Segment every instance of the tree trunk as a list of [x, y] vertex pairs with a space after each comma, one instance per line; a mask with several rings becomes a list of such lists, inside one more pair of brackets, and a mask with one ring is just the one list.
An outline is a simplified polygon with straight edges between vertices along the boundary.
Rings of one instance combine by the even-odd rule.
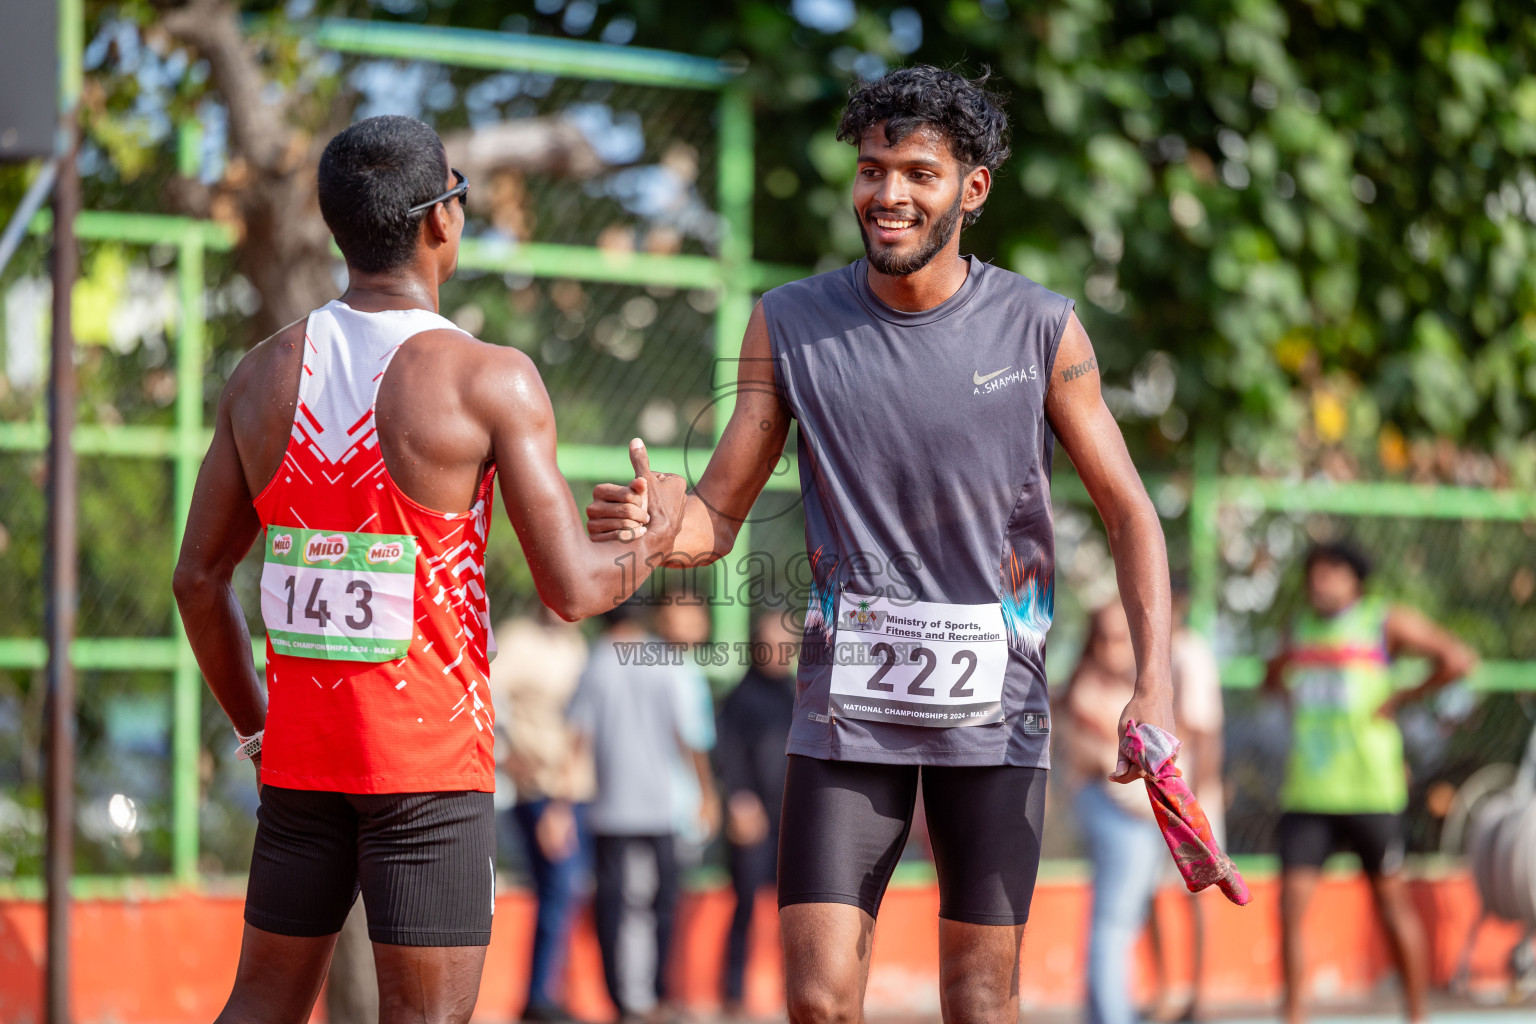
[[229, 110], [229, 163], [224, 179], [211, 188], [183, 179], [177, 182], [168, 200], [186, 213], [230, 223], [238, 232], [236, 263], [259, 294], [262, 305], [253, 318], [253, 341], [272, 334], [338, 295], [329, 233], [319, 214], [314, 175], [320, 149], [309, 133], [289, 123], [290, 108], [285, 101], [269, 102], [266, 76], [241, 28], [237, 6], [227, 0], [187, 0], [167, 6], [161, 27], [208, 60], [212, 81]]

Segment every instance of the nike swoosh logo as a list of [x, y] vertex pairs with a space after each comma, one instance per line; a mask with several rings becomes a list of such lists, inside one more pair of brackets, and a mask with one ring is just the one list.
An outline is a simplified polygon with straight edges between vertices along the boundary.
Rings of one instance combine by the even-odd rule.
[[973, 371], [973, 382], [978, 387], [1012, 368], [1010, 366], [985, 376], [980, 375], [978, 371]]

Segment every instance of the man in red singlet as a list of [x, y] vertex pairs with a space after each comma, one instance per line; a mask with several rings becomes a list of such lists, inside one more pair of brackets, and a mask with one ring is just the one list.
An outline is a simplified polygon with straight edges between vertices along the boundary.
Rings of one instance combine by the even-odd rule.
[[[641, 443], [631, 446], [638, 486], [653, 491], [650, 528], [629, 542], [633, 561], [590, 541], [557, 461], [551, 403], [531, 359], [514, 349], [480, 343], [437, 314], [439, 287], [456, 269], [467, 180], [450, 168], [434, 130], [410, 117], [377, 117], [356, 124], [330, 141], [319, 166], [319, 207], [348, 264], [347, 293], [253, 348], [234, 372], [219, 404], [214, 439], [199, 476], [173, 585], [190, 642], [211, 689], [233, 724], [243, 754], [258, 762], [261, 799], [236, 982], [219, 1021], [307, 1022], [343, 921], [360, 890], [366, 902], [379, 980], [381, 1021], [467, 1022], [475, 1002], [494, 907], [492, 710], [487, 685], [489, 635], [484, 560], [494, 474], [543, 601], [570, 621], [611, 608], [628, 596], [674, 539], [683, 501], [682, 479], [650, 472]], [[261, 610], [267, 632], [266, 687], [255, 670], [244, 613], [231, 584], [232, 571], [259, 538], [262, 545]]]

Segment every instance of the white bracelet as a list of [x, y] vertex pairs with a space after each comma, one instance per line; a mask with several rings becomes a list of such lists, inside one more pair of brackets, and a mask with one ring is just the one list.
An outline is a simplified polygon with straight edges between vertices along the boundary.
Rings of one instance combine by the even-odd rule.
[[234, 730], [239, 745], [237, 749], [237, 760], [249, 760], [259, 755], [261, 750], [264, 733], [263, 729], [250, 736], [241, 735], [238, 730]]

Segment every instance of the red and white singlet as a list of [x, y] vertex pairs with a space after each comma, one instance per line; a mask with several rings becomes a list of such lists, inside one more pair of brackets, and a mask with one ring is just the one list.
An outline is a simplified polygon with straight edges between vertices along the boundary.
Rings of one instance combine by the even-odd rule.
[[337, 300], [311, 313], [306, 325], [303, 367], [292, 433], [281, 466], [254, 504], [266, 532], [260, 604], [267, 629], [268, 714], [262, 752], [262, 782], [280, 787], [361, 794], [494, 789], [492, 710], [486, 687], [491, 646], [484, 566], [494, 468], [487, 469], [468, 512], [444, 513], [426, 508], [405, 495], [392, 479], [381, 454], [374, 413], [380, 380], [403, 342], [425, 330], [457, 329], [450, 321], [425, 309], [362, 313]]

